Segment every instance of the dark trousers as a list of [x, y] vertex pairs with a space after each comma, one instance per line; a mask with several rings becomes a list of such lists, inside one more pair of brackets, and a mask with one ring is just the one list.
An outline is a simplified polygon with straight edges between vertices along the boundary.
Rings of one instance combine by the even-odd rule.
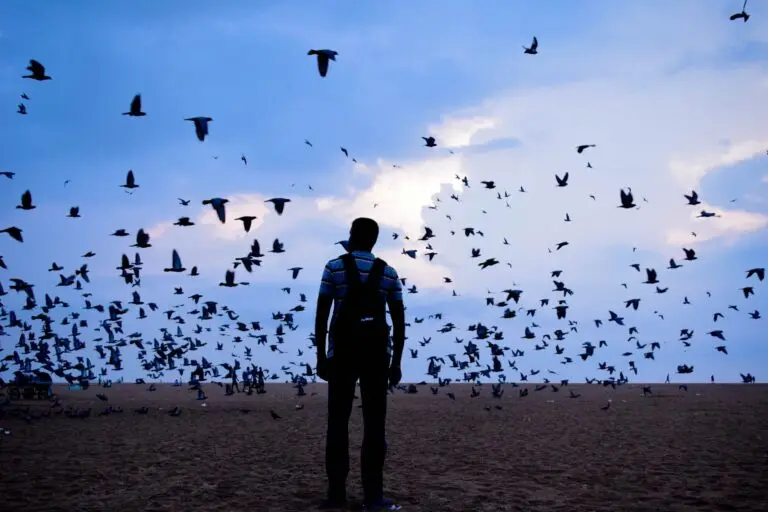
[[381, 499], [383, 491], [383, 469], [386, 451], [385, 428], [387, 402], [389, 357], [347, 358], [335, 356], [331, 359], [328, 386], [328, 423], [326, 445], [326, 470], [329, 486], [329, 495], [334, 496], [344, 492], [349, 468], [349, 437], [348, 424], [352, 408], [357, 379], [360, 380], [364, 429], [361, 457], [361, 466], [363, 489], [366, 502]]

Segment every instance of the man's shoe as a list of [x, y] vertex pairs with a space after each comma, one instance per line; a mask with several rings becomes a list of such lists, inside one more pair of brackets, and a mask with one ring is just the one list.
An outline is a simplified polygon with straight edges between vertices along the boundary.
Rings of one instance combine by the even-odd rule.
[[401, 506], [396, 504], [391, 500], [384, 498], [383, 498], [371, 503], [365, 503], [363, 506], [363, 510], [367, 512], [378, 512], [393, 511], [397, 511], [401, 510]]
[[346, 490], [345, 486], [329, 486], [326, 499], [321, 502], [321, 509], [330, 510], [345, 508], [347, 504], [346, 494]]

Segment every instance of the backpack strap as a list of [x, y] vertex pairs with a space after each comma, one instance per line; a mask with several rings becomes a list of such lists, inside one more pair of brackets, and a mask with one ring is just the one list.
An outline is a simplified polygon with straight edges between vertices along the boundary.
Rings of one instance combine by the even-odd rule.
[[367, 287], [373, 291], [378, 291], [375, 289], [379, 288], [381, 279], [383, 277], [384, 271], [386, 267], [386, 262], [385, 262], [379, 258], [376, 258], [368, 275], [368, 278], [366, 282]]
[[[351, 253], [347, 253], [341, 256], [344, 267], [348, 289], [362, 285], [359, 273], [354, 257]], [[374, 289], [378, 287], [387, 265], [385, 261], [377, 257], [373, 263], [371, 268], [368, 274], [368, 278], [364, 284], [365, 288], [370, 289]]]
[[353, 287], [356, 287], [360, 285], [360, 278], [357, 266], [354, 257], [351, 253], [347, 253], [341, 256], [344, 268], [348, 290]]

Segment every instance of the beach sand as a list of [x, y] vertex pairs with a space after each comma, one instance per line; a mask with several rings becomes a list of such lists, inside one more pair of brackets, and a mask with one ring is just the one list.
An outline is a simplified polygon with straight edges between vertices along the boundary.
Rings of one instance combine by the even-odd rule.
[[[652, 385], [654, 396], [643, 398], [640, 385], [625, 385], [615, 391], [601, 386], [571, 385], [582, 397], [569, 400], [568, 389], [535, 391], [529, 383], [530, 395], [521, 399], [510, 385], [501, 399], [492, 398], [489, 384], [481, 387], [481, 396], [471, 399], [468, 385], [450, 385], [434, 397], [427, 386], [420, 386], [418, 395], [399, 393], [389, 398], [388, 433], [389, 452], [384, 476], [387, 492], [408, 511], [678, 511], [765, 511], [768, 498], [768, 385], [690, 385], [687, 393], [672, 385]], [[324, 493], [325, 385], [312, 383], [300, 399], [289, 384], [267, 384], [267, 394], [226, 396], [220, 387], [206, 383], [206, 408], [187, 387], [159, 385], [156, 392], [147, 392], [147, 385], [122, 384], [106, 389], [94, 385], [82, 392], [55, 386], [64, 405], [103, 411], [105, 404], [95, 394], [106, 393], [110, 404], [124, 408], [121, 414], [77, 419], [59, 415], [36, 417], [50, 408], [47, 402], [13, 402], [0, 413], [0, 426], [12, 430], [0, 443], [0, 510], [9, 511], [312, 511]], [[359, 450], [361, 439], [361, 410], [354, 407], [351, 420], [351, 468], [348, 486], [353, 508], [360, 505]], [[31, 422], [13, 412], [19, 404], [30, 405]], [[177, 404], [184, 410], [178, 418], [165, 413]], [[143, 405], [151, 409], [145, 416], [132, 412]], [[454, 402], [445, 395], [450, 390], [457, 396]], [[270, 409], [283, 418], [273, 421]], [[601, 410], [610, 397], [610, 410]]]

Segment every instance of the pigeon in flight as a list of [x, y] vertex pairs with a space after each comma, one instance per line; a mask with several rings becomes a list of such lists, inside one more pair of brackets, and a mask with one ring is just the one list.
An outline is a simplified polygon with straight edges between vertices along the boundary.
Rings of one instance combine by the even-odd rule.
[[685, 195], [684, 193], [684, 197], [688, 200], [688, 205], [697, 205], [701, 203], [698, 199], [698, 195], [696, 191], [692, 189], [691, 195]]
[[193, 117], [191, 118], [185, 118], [186, 121], [191, 121], [194, 123], [196, 135], [199, 141], [203, 142], [205, 138], [209, 133], [208, 125], [213, 119], [209, 117]]
[[246, 233], [250, 231], [252, 225], [252, 221], [256, 219], [258, 217], [254, 216], [242, 216], [235, 219], [236, 220], [242, 221], [244, 226], [244, 229]]
[[622, 188], [620, 191], [620, 197], [621, 203], [620, 208], [628, 209], [635, 208], [636, 206], [633, 201], [634, 201], [633, 196], [631, 192], [631, 189], [627, 189], [626, 193]]
[[132, 189], [137, 188], [140, 186], [135, 183], [135, 178], [134, 174], [132, 170], [129, 170], [126, 176], [126, 180], [124, 184], [120, 185], [120, 187], [128, 189]]
[[165, 268], [163, 272], [174, 272], [178, 273], [183, 272], [186, 270], [182, 265], [181, 259], [176, 249], [173, 249], [172, 254], [172, 264], [170, 268]]
[[325, 49], [318, 50], [310, 49], [307, 55], [311, 56], [314, 55], [317, 57], [318, 70], [321, 77], [325, 77], [327, 74], [330, 60], [336, 61], [337, 52], [333, 50]]
[[22, 234], [23, 230], [17, 227], [13, 226], [4, 229], [0, 229], [0, 233], [6, 233], [14, 239], [23, 244], [23, 238]]
[[745, 0], [742, 8], [741, 12], [736, 13], [732, 14], [729, 18], [732, 22], [739, 19], [743, 19], [743, 21], [745, 24], [748, 20], [750, 16], [746, 11], [745, 8], [746, 8], [747, 0]]
[[17, 209], [27, 210], [31, 210], [37, 207], [33, 204], [31, 192], [27, 190], [21, 196], [21, 204], [16, 206]]
[[269, 202], [273, 203], [274, 209], [278, 215], [282, 215], [286, 203], [292, 200], [285, 198], [272, 198], [265, 201], [265, 202]]
[[228, 287], [234, 287], [239, 285], [235, 281], [235, 274], [233, 270], [228, 269], [225, 273], [225, 280], [219, 283], [219, 286]]
[[524, 54], [528, 54], [535, 55], [539, 52], [537, 51], [538, 45], [538, 41], [536, 36], [534, 36], [530, 47], [527, 47], [523, 46], [524, 52]]
[[125, 112], [121, 115], [127, 115], [133, 117], [137, 117], [144, 116], [147, 114], [141, 110], [142, 105], [141, 104], [141, 94], [136, 94], [133, 99], [130, 105], [130, 110], [127, 112]]
[[29, 75], [22, 76], [22, 78], [27, 78], [39, 81], [51, 80], [52, 78], [45, 74], [45, 67], [39, 62], [33, 59], [30, 59], [30, 64], [26, 69], [32, 73]]
[[230, 200], [216, 197], [218, 198], [214, 198], [203, 200], [202, 203], [204, 205], [209, 205], [213, 208], [216, 213], [218, 218], [222, 224], [226, 222], [226, 214], [225, 205]]

